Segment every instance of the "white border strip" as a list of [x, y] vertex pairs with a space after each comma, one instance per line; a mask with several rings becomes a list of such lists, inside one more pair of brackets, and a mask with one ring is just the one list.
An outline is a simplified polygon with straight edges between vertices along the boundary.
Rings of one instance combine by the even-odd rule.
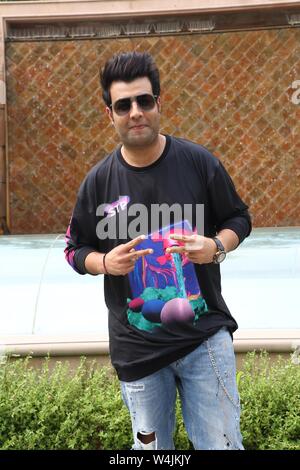
[[124, 17], [152, 15], [160, 15], [173, 13], [180, 14], [206, 13], [232, 11], [255, 10], [261, 9], [284, 8], [299, 6], [299, 1], [295, 0], [290, 1], [274, 0], [212, 0], [208, 3], [207, 0], [172, 0], [138, 0], [88, 0], [84, 1], [76, 0], [69, 0], [61, 1], [53, 0], [55, 1], [11, 2], [0, 2], [0, 17], [12, 20], [22, 19], [55, 18], [62, 18], [66, 17], [73, 18], [79, 16], [83, 18], [110, 17]]

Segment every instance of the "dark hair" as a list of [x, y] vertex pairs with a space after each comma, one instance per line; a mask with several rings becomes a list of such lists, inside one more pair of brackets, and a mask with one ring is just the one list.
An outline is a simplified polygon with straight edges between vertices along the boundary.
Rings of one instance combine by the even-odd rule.
[[113, 81], [120, 81], [131, 82], [137, 78], [144, 77], [148, 77], [151, 83], [153, 94], [159, 96], [160, 94], [160, 82], [158, 69], [151, 55], [146, 52], [142, 53], [133, 51], [135, 52], [130, 52], [117, 54], [107, 61], [100, 73], [100, 81], [102, 89], [102, 96], [107, 106], [111, 106], [110, 88]]

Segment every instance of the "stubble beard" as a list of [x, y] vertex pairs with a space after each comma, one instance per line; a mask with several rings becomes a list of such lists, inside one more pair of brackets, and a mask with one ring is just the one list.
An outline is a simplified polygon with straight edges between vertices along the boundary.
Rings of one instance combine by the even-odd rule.
[[130, 130], [126, 133], [118, 134], [124, 146], [128, 148], [134, 148], [134, 149], [147, 147], [152, 145], [158, 138], [159, 134], [159, 125], [153, 127], [146, 127], [141, 135], [135, 134], [134, 136], [134, 132], [130, 132]]

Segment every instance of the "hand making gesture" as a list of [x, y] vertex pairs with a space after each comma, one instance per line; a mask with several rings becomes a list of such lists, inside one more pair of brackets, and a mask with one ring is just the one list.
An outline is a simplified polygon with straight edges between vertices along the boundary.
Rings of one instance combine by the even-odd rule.
[[135, 262], [142, 256], [153, 253], [152, 249], [135, 250], [135, 248], [144, 238], [145, 240], [145, 235], [141, 235], [126, 243], [119, 245], [106, 254], [105, 259], [105, 265], [108, 273], [114, 275], [125, 275], [129, 273], [134, 270]]
[[166, 251], [168, 253], [184, 253], [191, 262], [200, 264], [211, 263], [216, 252], [216, 245], [213, 239], [196, 234], [191, 235], [187, 235], [171, 234], [169, 239], [175, 240], [182, 243], [180, 245], [167, 248]]

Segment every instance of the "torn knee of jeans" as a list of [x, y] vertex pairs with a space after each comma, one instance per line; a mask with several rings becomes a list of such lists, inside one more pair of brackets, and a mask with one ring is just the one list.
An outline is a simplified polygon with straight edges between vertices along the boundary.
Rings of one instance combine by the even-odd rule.
[[137, 438], [143, 443], [147, 444], [153, 441], [155, 441], [155, 432], [148, 433], [141, 431], [137, 433]]
[[139, 441], [141, 445], [144, 450], [155, 450], [156, 448], [156, 436], [155, 432], [147, 432], [141, 431], [137, 433], [137, 438]]

